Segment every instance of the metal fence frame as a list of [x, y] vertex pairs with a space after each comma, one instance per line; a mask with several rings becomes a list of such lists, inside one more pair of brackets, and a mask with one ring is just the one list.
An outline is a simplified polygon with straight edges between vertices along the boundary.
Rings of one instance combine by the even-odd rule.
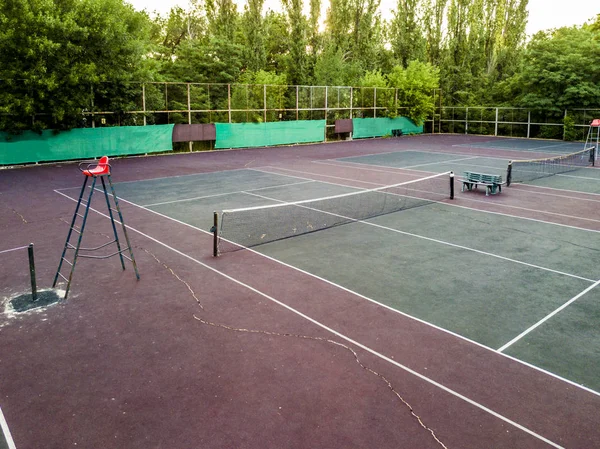
[[[370, 87], [289, 85], [262, 85], [210, 83], [145, 82], [122, 85], [106, 83], [92, 92], [91, 104], [83, 106], [81, 127], [164, 124], [169, 123], [189, 124], [223, 122], [228, 123], [251, 122], [267, 122], [287, 120], [326, 119], [326, 139], [340, 138], [334, 132], [335, 120], [368, 117], [387, 117], [390, 112], [399, 115], [406, 115], [406, 108], [398, 106], [398, 89]], [[565, 110], [538, 110], [501, 106], [446, 106], [438, 105], [431, 116], [424, 121], [424, 133], [450, 133], [563, 139], [564, 117], [572, 116], [577, 140], [585, 140], [590, 121], [600, 116], [600, 108], [577, 108]], [[121, 105], [119, 111], [103, 109], [103, 104], [109, 108], [115, 105], [114, 92], [122, 92], [117, 99]], [[50, 116], [48, 113], [38, 113], [36, 117]]]
[[585, 140], [591, 120], [600, 117], [600, 108], [580, 108], [566, 109], [562, 111], [554, 110], [536, 110], [523, 108], [505, 107], [468, 106], [437, 106], [433, 115], [426, 122], [426, 132], [437, 133], [450, 133], [473, 134], [513, 137], [523, 137], [527, 138], [538, 137], [562, 138], [564, 127], [564, 118], [568, 116], [574, 118], [574, 126], [577, 140]]

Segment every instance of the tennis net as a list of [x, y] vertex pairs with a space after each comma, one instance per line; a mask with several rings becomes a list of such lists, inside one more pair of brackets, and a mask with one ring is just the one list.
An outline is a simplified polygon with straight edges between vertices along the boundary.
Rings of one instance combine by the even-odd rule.
[[285, 202], [262, 196], [266, 199], [277, 203], [264, 206], [225, 210], [220, 213], [215, 212], [214, 241], [214, 255], [239, 249], [252, 247], [266, 243], [315, 232], [353, 222], [358, 222], [379, 216], [438, 202], [453, 197], [453, 175], [451, 171], [423, 178], [368, 190], [360, 190], [328, 197], [292, 202]]
[[507, 187], [513, 182], [526, 182], [541, 178], [572, 171], [585, 167], [594, 165], [594, 161], [595, 147], [591, 147], [575, 153], [547, 158], [526, 160], [515, 160], [509, 162], [507, 173]]

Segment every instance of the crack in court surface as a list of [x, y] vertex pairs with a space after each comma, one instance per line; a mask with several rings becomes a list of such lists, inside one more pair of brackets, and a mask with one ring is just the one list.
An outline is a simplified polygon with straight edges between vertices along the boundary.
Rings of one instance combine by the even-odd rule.
[[[350, 352], [356, 361], [362, 369], [378, 377], [386, 384], [388, 388], [406, 407], [409, 411], [411, 415], [425, 431], [429, 432], [434, 440], [444, 449], [448, 449], [446, 445], [438, 438], [433, 429], [426, 425], [420, 416], [416, 414], [413, 408], [394, 387], [390, 381], [383, 375], [362, 363], [356, 351], [349, 346], [337, 341], [327, 338], [287, 333], [282, 333], [263, 330], [239, 328], [219, 323], [215, 323], [193, 314], [194, 319], [206, 325], [231, 331], [241, 333], [260, 334], [270, 336], [289, 338], [322, 342], [342, 348]], [[154, 258], [156, 262], [163, 266], [167, 270], [180, 282], [184, 284], [200, 308], [205, 310], [202, 304], [189, 284], [183, 279], [175, 273], [176, 272], [159, 259], [155, 254], [148, 250], [138, 246], [137, 248], [142, 250]]]

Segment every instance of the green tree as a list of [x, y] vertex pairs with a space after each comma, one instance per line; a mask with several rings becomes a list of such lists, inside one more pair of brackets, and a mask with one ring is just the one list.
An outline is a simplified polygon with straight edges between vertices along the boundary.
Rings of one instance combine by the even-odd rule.
[[135, 11], [120, 0], [2, 0], [0, 11], [0, 102], [0, 129], [11, 132], [18, 132], [24, 129], [69, 128], [81, 124], [82, 110], [102, 106], [118, 111], [131, 104], [131, 82], [155, 77], [147, 63], [150, 23], [146, 15]]
[[526, 48], [523, 63], [520, 71], [510, 82], [521, 106], [538, 109], [554, 109], [563, 110], [569, 108], [596, 106], [600, 105], [600, 35], [589, 26], [585, 25], [581, 27], [572, 27], [537, 33]]
[[284, 73], [286, 69], [289, 60], [288, 45], [290, 38], [286, 16], [281, 13], [270, 11], [266, 14], [264, 21], [265, 35], [266, 59], [266, 70], [277, 73]]
[[425, 46], [426, 42], [421, 27], [420, 11], [421, 7], [421, 0], [397, 0], [396, 8], [393, 12], [393, 17], [389, 25], [389, 39], [395, 58], [403, 67], [407, 67], [409, 60], [423, 60], [425, 57]]
[[178, 6], [173, 7], [168, 14], [164, 17], [160, 15], [156, 16], [153, 21], [152, 38], [157, 45], [155, 55], [170, 61], [180, 45], [187, 39], [200, 39], [206, 35], [206, 18], [203, 7], [197, 0], [190, 1], [189, 9], [185, 10]]
[[392, 71], [387, 77], [389, 86], [397, 88], [397, 106], [399, 109], [399, 114], [408, 117], [418, 125], [422, 125], [424, 121], [434, 110], [434, 100], [433, 93], [439, 86], [439, 70], [428, 63], [424, 63], [420, 61], [411, 61], [406, 69], [400, 66], [394, 67]]
[[244, 52], [245, 66], [252, 71], [256, 71], [264, 69], [266, 65], [266, 58], [265, 31], [264, 20], [262, 14], [264, 0], [248, 0], [245, 9], [242, 20], [242, 27], [245, 38]]
[[289, 53], [289, 57], [287, 63], [286, 73], [291, 84], [310, 84], [310, 79], [308, 69], [308, 64], [306, 50], [308, 43], [308, 24], [306, 18], [302, 13], [303, 4], [302, 0], [283, 0], [284, 9], [287, 19], [289, 30], [289, 39], [288, 43]]

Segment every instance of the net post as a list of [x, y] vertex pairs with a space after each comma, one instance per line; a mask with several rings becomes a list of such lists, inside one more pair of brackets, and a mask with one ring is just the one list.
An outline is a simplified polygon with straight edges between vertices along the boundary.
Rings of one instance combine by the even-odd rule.
[[28, 247], [29, 265], [31, 282], [32, 294], [32, 300], [35, 301], [37, 300], [36, 276], [34, 258], [33, 243], [30, 243]]
[[510, 186], [511, 182], [512, 168], [512, 161], [509, 161], [509, 162], [507, 170], [507, 187]]
[[596, 157], [597, 147], [596, 148], [595, 146], [590, 149], [590, 161], [592, 166], [595, 166], [595, 161]]
[[213, 235], [213, 256], [216, 257], [218, 256], [218, 212], [214, 211], [216, 212], [213, 212], [213, 229], [212, 227]]
[[453, 172], [451, 171], [449, 175], [450, 187], [450, 199], [454, 199], [455, 193], [455, 176]]

